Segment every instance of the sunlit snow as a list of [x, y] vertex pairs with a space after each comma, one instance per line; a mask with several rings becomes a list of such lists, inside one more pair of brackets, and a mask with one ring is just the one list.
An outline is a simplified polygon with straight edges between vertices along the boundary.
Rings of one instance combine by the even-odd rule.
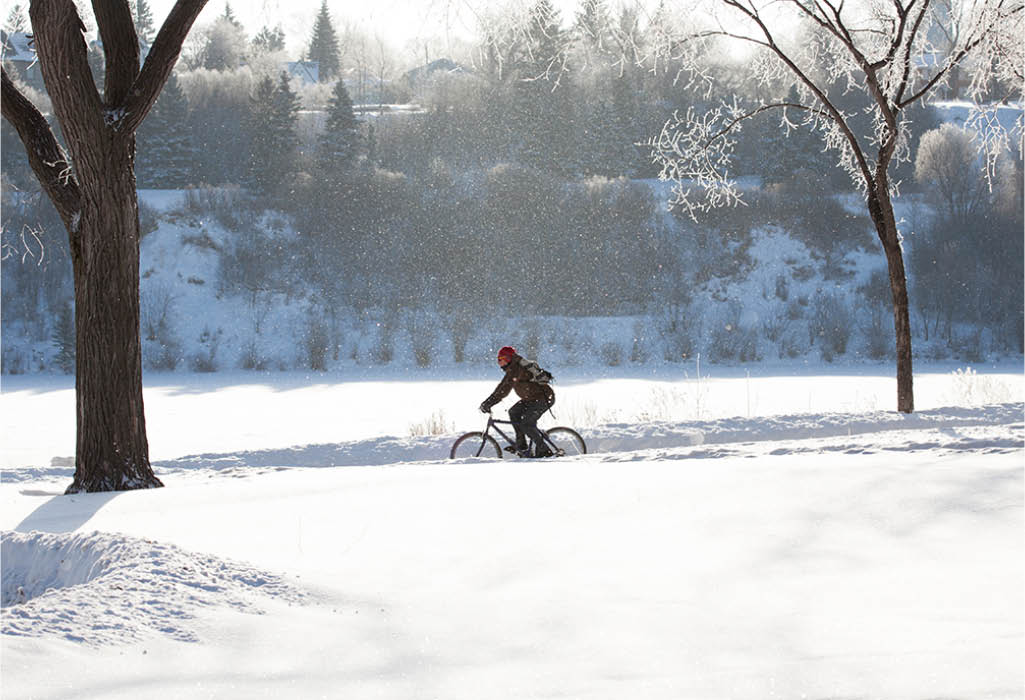
[[171, 375], [149, 379], [146, 399], [153, 461], [166, 489], [64, 497], [73, 467], [73, 392], [66, 379], [39, 376], [4, 379], [0, 524], [3, 530], [2, 693], [7, 698], [728, 698], [1019, 698], [1023, 688], [1023, 379], [1019, 366], [968, 371], [920, 367], [921, 410], [908, 417], [892, 411], [894, 382], [887, 367], [781, 377], [766, 370], [708, 370], [700, 376], [608, 377], [561, 370], [555, 423], [576, 425], [591, 445], [590, 455], [556, 460], [445, 460], [447, 447], [458, 432], [483, 427], [474, 407], [498, 379], [486, 370], [449, 377], [377, 376], [345, 383], [336, 377], [253, 373], [245, 386], [215, 376]]

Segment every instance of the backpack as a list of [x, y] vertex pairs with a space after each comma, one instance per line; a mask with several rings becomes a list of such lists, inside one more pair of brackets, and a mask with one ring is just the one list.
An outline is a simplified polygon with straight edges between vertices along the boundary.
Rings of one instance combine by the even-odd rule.
[[530, 376], [532, 382], [543, 384], [547, 384], [554, 381], [553, 375], [549, 372], [541, 368], [536, 362], [524, 359], [520, 359], [520, 364], [526, 369]]

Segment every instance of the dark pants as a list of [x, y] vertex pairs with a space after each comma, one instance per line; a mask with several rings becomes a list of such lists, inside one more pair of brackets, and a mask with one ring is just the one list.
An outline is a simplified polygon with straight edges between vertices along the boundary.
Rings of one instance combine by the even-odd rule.
[[516, 435], [516, 448], [522, 451], [527, 449], [527, 437], [534, 441], [535, 449], [544, 452], [547, 448], [543, 443], [543, 439], [537, 427], [537, 421], [549, 408], [549, 404], [542, 400], [520, 400], [509, 409], [509, 413]]

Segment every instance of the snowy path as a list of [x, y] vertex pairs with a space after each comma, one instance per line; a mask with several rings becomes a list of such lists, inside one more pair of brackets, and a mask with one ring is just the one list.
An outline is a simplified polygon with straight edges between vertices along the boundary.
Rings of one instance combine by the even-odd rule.
[[[1022, 404], [1009, 403], [971, 408], [949, 407], [905, 415], [883, 411], [859, 414], [844, 413], [719, 419], [712, 421], [652, 421], [641, 424], [609, 424], [582, 430], [590, 452], [600, 459], [624, 460], [637, 458], [619, 454], [683, 447], [706, 446], [707, 450], [692, 450], [679, 453], [684, 459], [712, 455], [737, 454], [737, 447], [723, 447], [742, 443], [836, 437], [936, 429], [952, 432], [977, 426], [1023, 423]], [[214, 470], [244, 475], [257, 468], [324, 467], [383, 465], [444, 459], [458, 432], [440, 436], [412, 437], [387, 436], [340, 443], [307, 445], [284, 448], [240, 451], [222, 454], [210, 453], [154, 462], [154, 468], [162, 478], [183, 470]], [[72, 465], [41, 467], [9, 468], [2, 472], [4, 483], [46, 479], [71, 480], [73, 472]], [[819, 448], [805, 446], [790, 448], [798, 451]], [[846, 449], [833, 446], [831, 450]]]

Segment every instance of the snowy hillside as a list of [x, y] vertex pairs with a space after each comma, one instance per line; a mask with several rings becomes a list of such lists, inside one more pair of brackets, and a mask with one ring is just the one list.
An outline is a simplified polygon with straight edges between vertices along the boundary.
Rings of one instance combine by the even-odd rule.
[[2, 648], [3, 698], [240, 698], [279, 697], [680, 699], [785, 697], [1018, 698], [1023, 686], [1025, 551], [1022, 530], [1025, 384], [1019, 365], [964, 371], [923, 367], [917, 383], [922, 410], [908, 417], [881, 409], [892, 401], [893, 379], [880, 372], [621, 377], [579, 373], [559, 383], [556, 422], [581, 427], [592, 453], [558, 460], [445, 460], [453, 436], [482, 424], [473, 407], [498, 379], [487, 372], [443, 378], [372, 376], [342, 384], [286, 373], [246, 373], [259, 381], [240, 385], [216, 375], [167, 374], [146, 392], [154, 467], [167, 486], [154, 491], [62, 496], [71, 472], [64, 415], [73, 415], [74, 393], [64, 378], [25, 376], [5, 384], [0, 519], [3, 569]]
[[[513, 276], [512, 291], [501, 293], [476, 258], [436, 262], [446, 236], [428, 245], [412, 243], [363, 242], [380, 259], [372, 263], [372, 280], [353, 270], [344, 250], [320, 253], [289, 214], [257, 210], [236, 190], [149, 190], [140, 192], [146, 234], [141, 243], [141, 328], [146, 371], [227, 372], [238, 370], [364, 371], [369, 368], [445, 368], [486, 365], [497, 347], [511, 343], [553, 367], [658, 367], [702, 360], [717, 365], [787, 362], [877, 363], [893, 356], [893, 343], [884, 260], [876, 248], [856, 195], [837, 197], [806, 221], [797, 202], [780, 215], [774, 194], [752, 194], [764, 200], [751, 214], [742, 209], [691, 229], [664, 211], [665, 183], [612, 181], [577, 187], [632, 197], [638, 214], [652, 217], [633, 231], [642, 240], [632, 243], [628, 234], [610, 233], [618, 249], [610, 256], [577, 242], [565, 256], [550, 261], [555, 275], [542, 284], [529, 275]], [[70, 293], [64, 280], [39, 289], [30, 265], [11, 268], [4, 336], [4, 374], [68, 371], [73, 367], [73, 329], [70, 303], [52, 301]], [[999, 313], [983, 324], [960, 324], [942, 304], [929, 305], [930, 290], [921, 290], [914, 316], [916, 354], [925, 359], [972, 362], [1020, 356], [1015, 315]], [[898, 202], [898, 214], [913, 223], [927, 215], [914, 196]], [[396, 270], [389, 245], [412, 257]], [[546, 314], [528, 311], [538, 299], [553, 299]], [[441, 268], [454, 271], [452, 279], [432, 280]], [[914, 253], [920, 238], [910, 236], [905, 248]], [[800, 235], [772, 221], [783, 217]], [[490, 256], [493, 244], [485, 240], [481, 255]], [[572, 260], [598, 260], [578, 269]], [[420, 269], [415, 259], [434, 260]], [[477, 252], [455, 248], [450, 254]]]

